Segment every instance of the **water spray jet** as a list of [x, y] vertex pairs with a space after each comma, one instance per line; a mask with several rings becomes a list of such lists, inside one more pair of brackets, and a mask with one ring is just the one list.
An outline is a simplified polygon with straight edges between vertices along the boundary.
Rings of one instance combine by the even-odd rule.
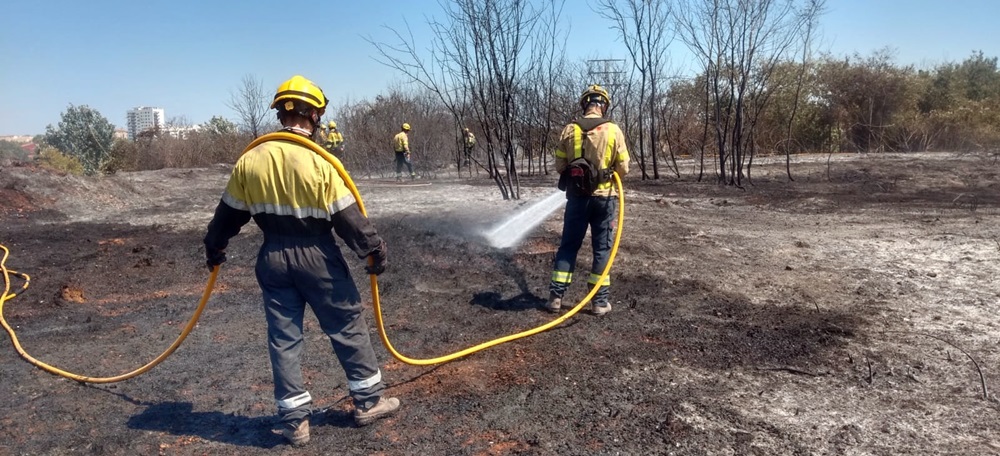
[[493, 248], [508, 248], [516, 246], [528, 233], [539, 225], [552, 213], [565, 203], [565, 194], [561, 191], [557, 190], [550, 195], [515, 213], [507, 219], [503, 220], [487, 231], [483, 233], [485, 239]]

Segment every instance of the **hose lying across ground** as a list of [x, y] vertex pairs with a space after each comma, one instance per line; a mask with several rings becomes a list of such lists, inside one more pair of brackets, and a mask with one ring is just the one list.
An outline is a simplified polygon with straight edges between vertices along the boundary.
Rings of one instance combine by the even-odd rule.
[[[4, 291], [0, 298], [0, 324], [8, 333], [17, 352], [30, 363], [50, 373], [85, 383], [110, 383], [122, 381], [145, 373], [171, 355], [181, 344], [195, 326], [211, 295], [220, 267], [215, 267], [211, 273], [198, 306], [177, 339], [161, 354], [145, 365], [128, 373], [110, 377], [91, 377], [68, 372], [35, 359], [22, 348], [13, 329], [3, 317], [3, 307], [5, 302], [15, 297], [18, 293], [10, 293], [10, 275], [16, 275], [24, 280], [21, 291], [26, 290], [30, 281], [29, 275], [8, 270], [5, 265], [9, 252], [7, 248], [0, 244], [3, 254], [0, 264], [4, 280]], [[371, 292], [373, 299], [374, 313], [381, 340], [392, 356], [404, 363], [414, 365], [433, 365], [451, 361], [494, 346], [533, 335], [555, 327], [573, 316], [589, 303], [600, 287], [594, 285], [583, 299], [567, 313], [541, 326], [492, 340], [446, 355], [425, 359], [410, 358], [398, 352], [391, 343], [385, 329], [376, 275], [370, 275]], [[244, 153], [264, 142], [274, 140], [286, 140], [295, 142], [311, 149], [333, 165], [355, 198], [361, 213], [367, 217], [363, 201], [353, 181], [337, 158], [318, 145], [304, 137], [286, 132], [276, 132], [259, 137], [246, 147]], [[624, 219], [624, 196], [621, 180], [617, 174], [612, 174], [617, 191], [619, 207], [615, 237], [609, 259], [597, 283], [603, 283], [609, 274], [618, 250]]]
[[195, 326], [206, 305], [217, 277], [219, 268], [215, 267], [212, 271], [199, 304], [189, 321], [175, 341], [161, 354], [148, 363], [130, 372], [110, 377], [91, 377], [68, 372], [35, 359], [22, 348], [13, 328], [8, 324], [3, 315], [4, 303], [18, 295], [10, 292], [10, 275], [16, 275], [24, 280], [21, 291], [27, 290], [30, 280], [29, 275], [6, 269], [6, 261], [10, 251], [5, 246], [0, 245], [4, 255], [0, 261], [0, 266], [4, 280], [4, 291], [0, 298], [0, 324], [7, 331], [18, 354], [30, 363], [50, 373], [81, 382], [90, 383], [112, 383], [122, 381], [143, 374], [157, 365], [167, 358], [178, 348]]

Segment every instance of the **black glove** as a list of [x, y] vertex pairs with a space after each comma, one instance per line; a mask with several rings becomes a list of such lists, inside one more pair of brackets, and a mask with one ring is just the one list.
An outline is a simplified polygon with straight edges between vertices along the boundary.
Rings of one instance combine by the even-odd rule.
[[369, 256], [371, 260], [371, 264], [365, 267], [366, 272], [369, 274], [379, 275], [385, 271], [387, 266], [386, 247], [384, 239], [379, 245]]
[[226, 253], [222, 250], [218, 250], [214, 249], [206, 248], [206, 263], [210, 271], [215, 268], [213, 267], [220, 265], [226, 261]]

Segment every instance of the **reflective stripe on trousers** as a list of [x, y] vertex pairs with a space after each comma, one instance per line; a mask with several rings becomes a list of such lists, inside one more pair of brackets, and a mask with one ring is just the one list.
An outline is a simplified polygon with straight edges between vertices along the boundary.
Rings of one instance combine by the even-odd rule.
[[375, 375], [365, 379], [359, 380], [349, 380], [348, 385], [350, 391], [361, 391], [370, 388], [379, 384], [382, 380], [381, 373], [380, 371], [376, 371]]
[[[550, 292], [560, 297], [564, 295], [570, 284], [576, 264], [578, 252], [589, 228], [591, 232], [593, 259], [590, 276], [588, 283], [594, 286], [608, 262], [617, 222], [618, 204], [617, 197], [600, 197], [596, 196], [580, 197], [568, 195], [565, 209], [561, 242], [555, 256], [552, 279], [550, 283]], [[608, 302], [610, 293], [610, 277], [603, 282], [592, 301], [599, 304]]]

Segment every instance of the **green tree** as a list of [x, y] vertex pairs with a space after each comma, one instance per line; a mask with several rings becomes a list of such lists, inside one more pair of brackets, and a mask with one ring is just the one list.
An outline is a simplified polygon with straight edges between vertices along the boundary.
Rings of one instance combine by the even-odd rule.
[[70, 106], [61, 116], [61, 120], [56, 128], [51, 125], [46, 126], [45, 142], [79, 160], [86, 174], [93, 174], [101, 170], [105, 162], [109, 159], [113, 142], [114, 126], [97, 111], [85, 105], [81, 106]]
[[213, 116], [208, 122], [203, 125], [202, 131], [209, 134], [217, 136], [228, 135], [235, 135], [239, 129], [236, 124], [220, 116]]
[[899, 126], [895, 123], [903, 118], [911, 118], [918, 108], [920, 94], [917, 85], [919, 78], [912, 66], [899, 66], [894, 63], [892, 50], [881, 49], [866, 57], [856, 54], [852, 57], [841, 59], [826, 57], [820, 61], [816, 70], [820, 103], [831, 112], [826, 114], [832, 123], [831, 135], [850, 149], [861, 152], [880, 152], [888, 150], [911, 150], [916, 147], [898, 144]]
[[963, 80], [966, 98], [977, 102], [1000, 95], [1000, 74], [997, 67], [998, 57], [989, 58], [984, 56], [983, 51], [977, 51], [959, 65], [957, 71]]

